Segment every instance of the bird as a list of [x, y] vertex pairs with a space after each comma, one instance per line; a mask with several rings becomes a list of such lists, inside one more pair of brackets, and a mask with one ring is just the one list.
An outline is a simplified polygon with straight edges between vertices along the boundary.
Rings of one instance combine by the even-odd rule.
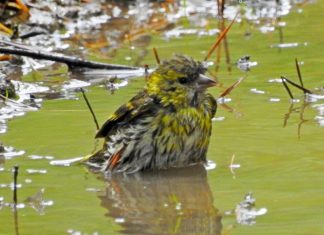
[[217, 101], [211, 94], [206, 92], [207, 88], [215, 86], [217, 82], [205, 75], [207, 68], [203, 63], [185, 55], [176, 54], [169, 59], [162, 62], [147, 78], [145, 87], [126, 103], [119, 107], [108, 119], [97, 132], [95, 138], [104, 138], [103, 148], [86, 158], [86, 164], [96, 171], [104, 172], [108, 174], [119, 173], [129, 174], [149, 170], [153, 171], [185, 167], [193, 165], [206, 163], [206, 157], [212, 129], [212, 121], [217, 109]]

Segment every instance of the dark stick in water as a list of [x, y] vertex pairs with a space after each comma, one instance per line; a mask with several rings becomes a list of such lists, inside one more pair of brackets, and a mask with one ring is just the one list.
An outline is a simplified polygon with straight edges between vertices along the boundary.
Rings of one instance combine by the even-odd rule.
[[292, 85], [301, 90], [305, 93], [311, 94], [313, 93], [309, 90], [293, 82], [287, 78], [285, 78], [286, 82], [287, 82]]
[[[302, 78], [300, 69], [299, 64], [297, 58], [295, 58], [295, 62], [298, 76], [300, 84], [301, 84], [301, 87], [304, 87]], [[304, 93], [306, 93], [305, 90]]]
[[157, 64], [160, 64], [160, 59], [156, 48], [153, 48], [153, 51]]
[[17, 186], [18, 172], [19, 168], [16, 164], [13, 169], [13, 176], [14, 180], [13, 185], [13, 208], [14, 218], [15, 234], [18, 235], [19, 235], [18, 218], [17, 204], [18, 200], [17, 193]]
[[15, 167], [14, 165], [13, 176], [14, 174], [13, 190], [13, 198], [14, 206], [18, 205], [17, 204], [17, 180], [19, 167], [16, 165]]
[[16, 48], [0, 46], [0, 53], [17, 55], [30, 57], [36, 59], [41, 59], [53, 61], [67, 64], [70, 68], [77, 67], [95, 69], [119, 70], [123, 70], [127, 69], [134, 70], [137, 68], [128, 66], [120, 65], [109, 64], [84, 60], [80, 58], [69, 56], [64, 55], [56, 53], [51, 53], [43, 51], [36, 50], [32, 51], [32, 47], [31, 49], [24, 48], [24, 49], [20, 48]]
[[287, 84], [286, 83], [287, 78], [286, 78], [282, 76], [281, 75], [282, 83], [283, 84], [291, 99], [295, 99], [294, 98], [291, 91], [290, 90]]
[[99, 125], [97, 119], [93, 110], [88, 99], [87, 98], [87, 97], [83, 89], [81, 87], [80, 90], [82, 93], [84, 100], [85, 100], [88, 107], [91, 113], [96, 126], [97, 130], [99, 130]]

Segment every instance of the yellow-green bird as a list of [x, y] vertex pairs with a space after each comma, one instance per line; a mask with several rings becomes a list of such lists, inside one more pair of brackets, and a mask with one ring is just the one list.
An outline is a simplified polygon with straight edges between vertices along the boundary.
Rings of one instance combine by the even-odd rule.
[[202, 63], [181, 55], [177, 55], [169, 60], [162, 62], [154, 72], [148, 78], [145, 88], [136, 95], [127, 103], [123, 105], [113, 114], [108, 119], [97, 133], [95, 138], [105, 138], [104, 147], [87, 159], [87, 164], [100, 171], [112, 173], [118, 172], [131, 173], [147, 170], [157, 170], [178, 167], [182, 167], [205, 162], [212, 128], [212, 120], [218, 106], [215, 99], [211, 94], [205, 92], [207, 88], [216, 85], [215, 81], [204, 75], [206, 68]]

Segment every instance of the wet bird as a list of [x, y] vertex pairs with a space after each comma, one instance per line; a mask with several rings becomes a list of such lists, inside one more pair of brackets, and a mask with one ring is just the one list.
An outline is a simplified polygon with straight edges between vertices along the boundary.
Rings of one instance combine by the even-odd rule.
[[212, 128], [211, 120], [216, 112], [217, 104], [213, 96], [205, 92], [207, 88], [217, 85], [215, 81], [204, 75], [206, 68], [202, 63], [182, 55], [176, 55], [169, 60], [162, 62], [154, 72], [147, 79], [145, 88], [136, 95], [127, 103], [123, 105], [113, 114], [108, 119], [97, 133], [95, 138], [105, 138], [103, 148], [86, 159], [86, 163], [95, 169], [100, 171], [113, 173], [115, 172], [132, 173], [145, 170], [157, 170], [178, 167], [184, 167], [195, 164], [206, 162], [206, 156]]

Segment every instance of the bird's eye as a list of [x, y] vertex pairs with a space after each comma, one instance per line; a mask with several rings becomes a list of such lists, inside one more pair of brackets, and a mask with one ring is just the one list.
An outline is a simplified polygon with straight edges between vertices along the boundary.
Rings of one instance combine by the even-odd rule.
[[188, 82], [188, 79], [185, 77], [180, 77], [178, 80], [180, 84], [184, 84]]

